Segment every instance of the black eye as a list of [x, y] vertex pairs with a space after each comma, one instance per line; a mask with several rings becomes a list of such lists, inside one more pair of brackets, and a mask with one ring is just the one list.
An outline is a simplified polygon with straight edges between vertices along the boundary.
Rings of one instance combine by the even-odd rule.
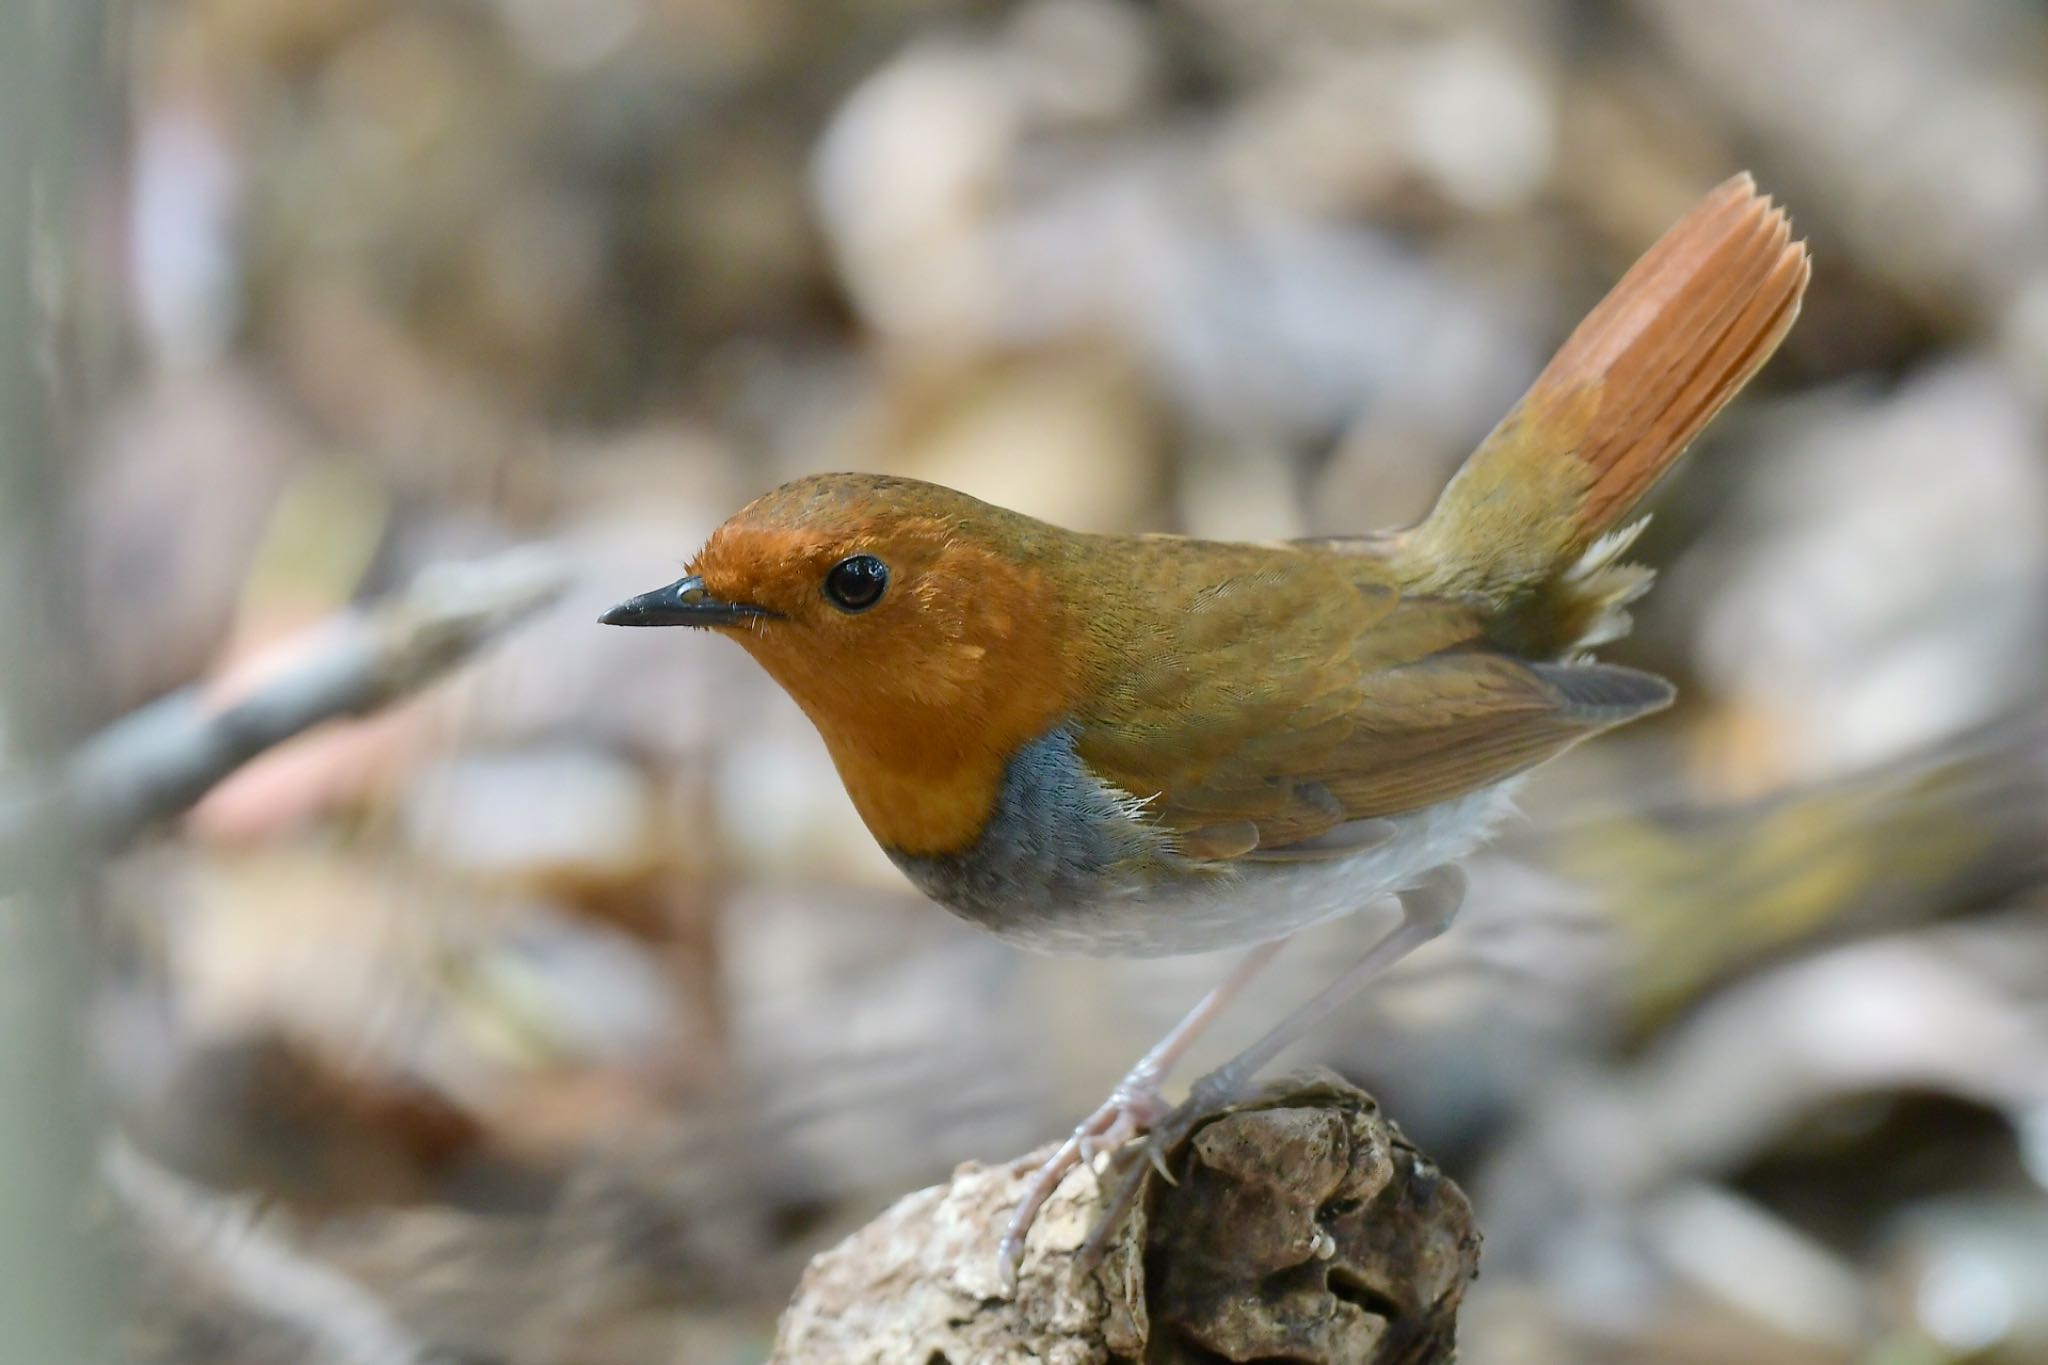
[[825, 593], [835, 606], [848, 613], [858, 613], [871, 607], [881, 599], [888, 582], [889, 570], [881, 560], [869, 554], [858, 554], [841, 561], [829, 571], [824, 584]]

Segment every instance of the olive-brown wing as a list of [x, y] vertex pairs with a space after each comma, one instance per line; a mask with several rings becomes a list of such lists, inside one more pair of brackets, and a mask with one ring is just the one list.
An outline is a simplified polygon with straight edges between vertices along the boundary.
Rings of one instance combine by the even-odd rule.
[[1587, 736], [1668, 704], [1672, 689], [1653, 675], [1608, 665], [1531, 662], [1488, 647], [1477, 610], [1456, 601], [1403, 595], [1390, 586], [1340, 576], [1324, 555], [1297, 554], [1294, 562], [1192, 588], [1152, 649], [1122, 654], [1124, 665], [1080, 722], [1076, 751], [1094, 772], [1147, 803], [1147, 813], [1178, 832], [1189, 856], [1218, 860], [1345, 847], [1343, 829], [1459, 797], [1534, 766]]

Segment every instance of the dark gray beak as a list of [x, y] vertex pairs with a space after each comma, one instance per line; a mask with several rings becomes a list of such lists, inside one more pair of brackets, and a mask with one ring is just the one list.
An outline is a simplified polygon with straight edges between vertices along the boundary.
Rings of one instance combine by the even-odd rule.
[[600, 624], [642, 627], [666, 626], [712, 627], [738, 624], [758, 617], [775, 617], [777, 613], [749, 604], [729, 602], [710, 596], [701, 578], [692, 575], [662, 588], [633, 597], [613, 608], [599, 618]]

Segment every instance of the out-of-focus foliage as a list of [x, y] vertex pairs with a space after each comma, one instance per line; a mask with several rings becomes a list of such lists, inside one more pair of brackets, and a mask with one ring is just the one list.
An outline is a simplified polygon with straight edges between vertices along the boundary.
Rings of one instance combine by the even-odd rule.
[[[289, 632], [442, 556], [538, 540], [577, 568], [571, 600], [462, 677], [377, 718], [316, 732], [251, 766], [110, 876], [114, 911], [96, 1031], [128, 1155], [109, 1161], [138, 1269], [138, 1360], [298, 1360], [311, 1331], [263, 1275], [304, 1260], [341, 1273], [403, 1332], [489, 1359], [629, 1363], [755, 1359], [806, 1255], [962, 1158], [1011, 1156], [1062, 1132], [1223, 966], [1027, 960], [919, 902], [868, 843], [803, 718], [729, 644], [592, 625], [609, 601], [656, 584], [744, 499], [800, 472], [853, 467], [919, 475], [1071, 524], [1260, 539], [1408, 521], [1616, 273], [1701, 191], [1745, 165], [1791, 209], [1817, 264], [1807, 312], [1779, 357], [1662, 495], [1642, 552], [1665, 572], [1618, 657], [1681, 681], [1674, 712], [1577, 753], [1530, 789], [1529, 830], [1479, 868], [1468, 921], [1315, 1046], [1364, 1082], [1476, 1194], [1488, 1252], [1464, 1327], [1472, 1361], [2014, 1362], [2048, 1357], [2048, 917], [2048, 702], [2048, 10], [1993, 0], [1632, 0], [1599, 6], [1495, 0], [1030, 0], [144, 0], [129, 9], [126, 155], [101, 171], [87, 251], [126, 376], [75, 477], [70, 511], [102, 720], [195, 678], [243, 686]], [[1318, 930], [1214, 1040], [1221, 1050], [1330, 973], [1370, 923]], [[192, 1250], [178, 1212], [197, 1191], [262, 1193], [239, 1258]]]

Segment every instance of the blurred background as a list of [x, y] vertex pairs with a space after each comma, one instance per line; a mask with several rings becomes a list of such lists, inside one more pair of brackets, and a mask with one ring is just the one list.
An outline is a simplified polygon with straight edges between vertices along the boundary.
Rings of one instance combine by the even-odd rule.
[[[18, 333], [52, 421], [10, 573], [52, 586], [61, 651], [13, 654], [76, 736], [168, 695], [245, 696], [310, 650], [306, 629], [401, 591], [430, 565], [518, 548], [558, 566], [567, 590], [441, 683], [277, 747], [73, 886], [90, 961], [31, 970], [90, 1041], [79, 1081], [104, 1118], [77, 1142], [123, 1290], [119, 1358], [157, 1363], [431, 1358], [596, 1365], [760, 1361], [805, 1258], [964, 1159], [1006, 1159], [1063, 1134], [1228, 961], [1101, 963], [1027, 958], [920, 901], [867, 840], [803, 717], [727, 642], [594, 626], [611, 601], [661, 583], [745, 499], [803, 472], [858, 468], [927, 477], [1072, 526], [1260, 539], [1398, 525], [1416, 517], [1587, 307], [1692, 199], [1743, 167], [1788, 206], [1816, 261], [1806, 312], [1780, 354], [1661, 495], [1640, 555], [1662, 573], [1615, 658], [1677, 679], [1680, 705], [1544, 770], [1513, 838], [1479, 861], [1461, 926], [1301, 1052], [1357, 1078], [1474, 1195], [1488, 1243], [1464, 1317], [1464, 1359], [1484, 1364], [2048, 1361], [2048, 8], [2036, 0], [1604, 0], [1026, 0], [136, 0], [108, 9], [76, 58], [90, 72], [69, 227], [42, 235]], [[1379, 924], [1369, 916], [1309, 934], [1194, 1061], [1216, 1061], [1334, 971]], [[32, 788], [37, 745], [17, 717], [9, 767]]]

